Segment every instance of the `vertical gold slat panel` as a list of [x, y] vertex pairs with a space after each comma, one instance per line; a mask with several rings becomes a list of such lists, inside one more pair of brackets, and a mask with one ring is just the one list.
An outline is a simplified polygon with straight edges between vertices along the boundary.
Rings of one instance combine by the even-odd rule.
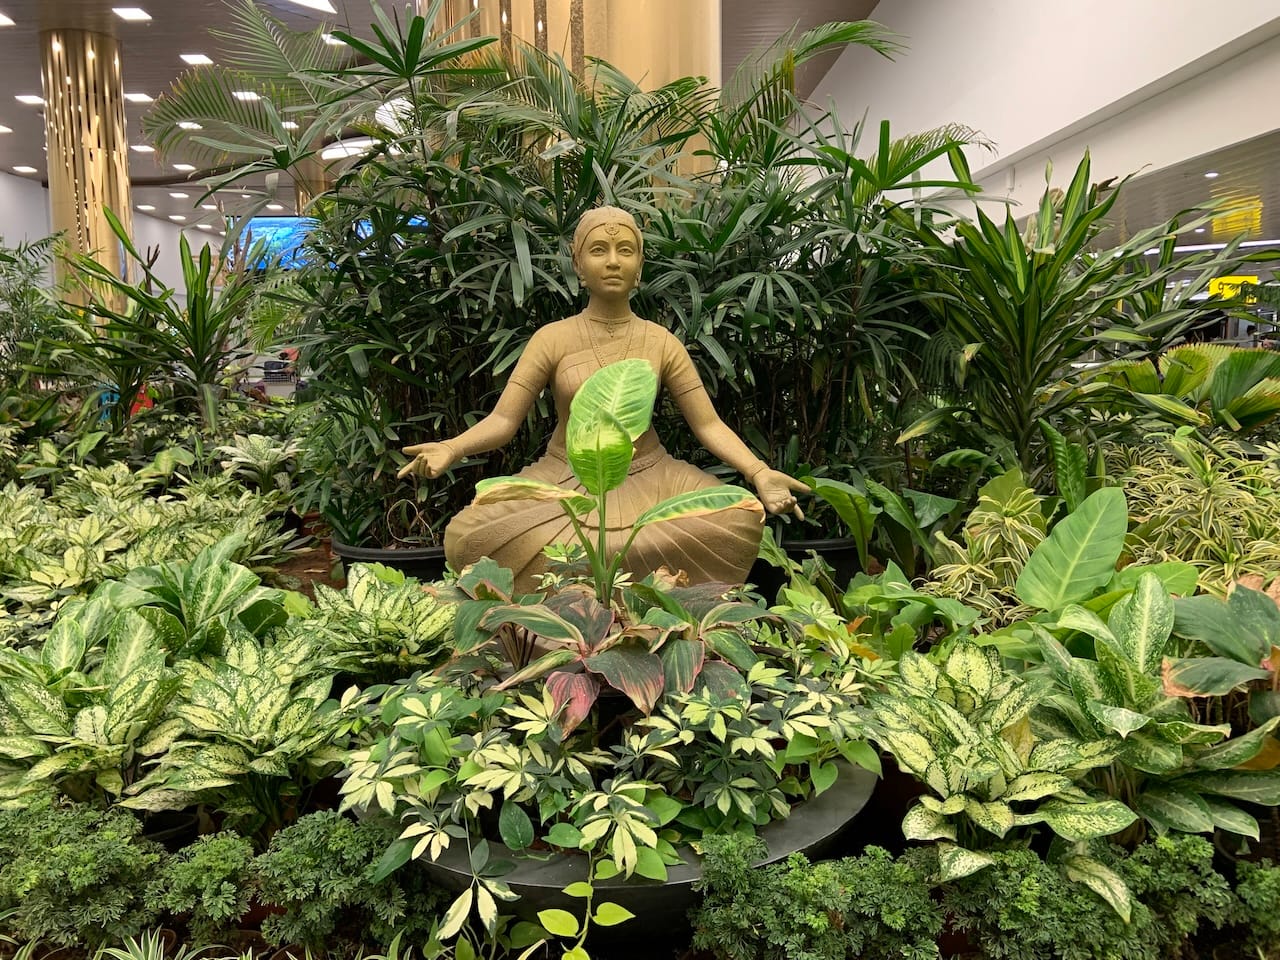
[[131, 234], [132, 230], [127, 137], [122, 87], [119, 47], [114, 37], [82, 30], [56, 29], [42, 32], [40, 40], [44, 89], [51, 219], [53, 231], [63, 232], [68, 249], [91, 255], [118, 275], [123, 275], [129, 264], [103, 213], [109, 207]]

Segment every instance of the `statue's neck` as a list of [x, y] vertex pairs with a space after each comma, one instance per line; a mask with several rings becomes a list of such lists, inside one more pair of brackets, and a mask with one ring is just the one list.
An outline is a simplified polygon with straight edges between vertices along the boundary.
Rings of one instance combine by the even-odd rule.
[[616, 298], [599, 297], [592, 295], [589, 300], [583, 312], [588, 318], [605, 322], [626, 320], [633, 316], [630, 306], [629, 298], [620, 299]]

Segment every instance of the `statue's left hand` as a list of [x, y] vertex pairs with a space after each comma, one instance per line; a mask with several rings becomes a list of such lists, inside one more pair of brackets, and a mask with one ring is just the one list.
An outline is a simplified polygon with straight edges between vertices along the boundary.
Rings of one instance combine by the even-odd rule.
[[755, 477], [754, 481], [759, 498], [769, 513], [778, 514], [791, 511], [799, 521], [804, 519], [804, 515], [797, 503], [795, 494], [812, 492], [808, 486], [784, 473], [770, 468], [762, 469]]

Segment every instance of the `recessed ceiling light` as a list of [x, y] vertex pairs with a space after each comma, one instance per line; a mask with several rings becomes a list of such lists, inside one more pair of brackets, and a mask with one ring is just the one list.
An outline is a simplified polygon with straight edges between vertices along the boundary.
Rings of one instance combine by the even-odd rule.
[[299, 128], [299, 124], [294, 121], [283, 121], [281, 126], [285, 129], [290, 130], [295, 130]]
[[24, 104], [31, 105], [44, 105], [44, 99], [40, 96], [28, 94], [16, 95], [15, 99]]
[[177, 163], [173, 164], [173, 169], [183, 172], [188, 172], [193, 171], [197, 168], [194, 165], [186, 163]]
[[189, 197], [189, 194], [184, 192], [170, 192], [169, 196], [175, 199], [185, 199]]
[[1210, 179], [1218, 178], [1219, 174], [1217, 171], [1209, 171], [1204, 174], [1204, 178]]
[[112, 8], [114, 14], [124, 20], [131, 22], [139, 22], [148, 21], [152, 19], [150, 15], [143, 9], [138, 7], [120, 7], [118, 8]]
[[184, 222], [187, 218], [183, 215], [176, 214], [168, 215], [168, 219], [178, 222]]
[[156, 209], [154, 205], [148, 204], [140, 204], [135, 208], [140, 211], [147, 212], [153, 211]]
[[177, 124], [181, 129], [190, 130], [198, 130], [203, 129], [202, 125], [196, 122], [190, 121], [182, 121]]
[[321, 153], [321, 158], [325, 160], [331, 160], [360, 155], [372, 147], [374, 142], [371, 138], [364, 137], [362, 138], [354, 138], [344, 141], [338, 141], [327, 147]]
[[132, 103], [149, 103], [154, 101], [153, 97], [145, 93], [137, 92], [123, 93], [124, 99]]
[[33, 174], [38, 172], [37, 168], [25, 165], [18, 165], [13, 167], [14, 171], [23, 174]]
[[317, 10], [322, 12], [336, 15], [337, 11], [333, 7], [329, 0], [290, 0], [296, 5], [311, 9]]
[[146, 144], [134, 144], [129, 147], [132, 150], [139, 153], [154, 153], [154, 147]]
[[211, 211], [215, 211], [219, 208], [214, 204], [201, 204], [201, 209]]
[[0, 125], [0, 134], [7, 134], [12, 132], [12, 129], [4, 125]]
[[1202, 227], [1198, 227], [1200, 228], [1195, 228], [1194, 232], [1198, 234], [1204, 233], [1206, 228]]
[[241, 193], [240, 196], [241, 199], [250, 199], [250, 195], [246, 193]]
[[339, 46], [340, 45], [345, 45], [343, 41], [339, 39], [330, 33], [324, 33], [323, 36], [324, 42], [329, 45]]
[[266, 204], [266, 209], [276, 211], [284, 210], [285, 208], [282, 204], [276, 203]]
[[262, 98], [258, 93], [251, 91], [237, 90], [239, 91], [233, 91], [233, 96], [242, 101], [256, 101]]
[[201, 223], [196, 225], [197, 229], [204, 230], [212, 230], [212, 226], [209, 224]]
[[180, 58], [187, 63], [191, 65], [209, 65], [213, 63], [212, 59], [202, 53], [192, 53], [190, 54], [181, 54]]
[[15, 21], [3, 13], [0, 13], [0, 27], [15, 26]]

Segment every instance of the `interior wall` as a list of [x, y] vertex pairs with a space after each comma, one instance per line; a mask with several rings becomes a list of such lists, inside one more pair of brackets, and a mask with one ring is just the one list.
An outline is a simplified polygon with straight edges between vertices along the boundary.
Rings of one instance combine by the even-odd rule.
[[[864, 49], [847, 49], [812, 95], [815, 103], [834, 106], [843, 118], [889, 119], [895, 136], [956, 122], [973, 127], [994, 143], [994, 152], [970, 154], [975, 177], [988, 183], [1002, 183], [994, 175], [1016, 165], [1019, 171], [1042, 165], [1027, 162], [1050, 154], [1054, 145], [1073, 146], [1075, 160], [1061, 159], [1073, 169], [1085, 142], [1112, 118], [1125, 121], [1104, 131], [1113, 141], [1132, 140], [1131, 149], [1115, 149], [1116, 160], [1130, 165], [1117, 173], [1188, 158], [1277, 126], [1267, 84], [1280, 54], [1272, 40], [1280, 36], [1280, 5], [1273, 0], [1233, 0], [1229, 5], [1209, 6], [1198, 0], [1075, 0], [1070, 5], [1016, 0], [881, 0], [872, 17], [904, 36], [908, 49], [892, 63]], [[1218, 113], [1232, 115], [1232, 122], [1203, 116], [1193, 124], [1181, 118], [1198, 112], [1182, 105], [1182, 97], [1208, 89], [1193, 82], [1212, 72], [1221, 86], [1213, 95], [1255, 84], [1245, 98], [1217, 104]], [[1250, 124], [1235, 114], [1255, 113]]]
[[[50, 233], [50, 215], [47, 189], [37, 180], [0, 173], [0, 237], [6, 245], [13, 246], [20, 242], [41, 239]], [[182, 279], [179, 257], [179, 238], [183, 231], [167, 221], [137, 213], [133, 220], [135, 245], [144, 253], [148, 247], [158, 247], [162, 253], [154, 270], [164, 283], [181, 291]], [[203, 231], [192, 229], [185, 231], [194, 250], [221, 239]]]

